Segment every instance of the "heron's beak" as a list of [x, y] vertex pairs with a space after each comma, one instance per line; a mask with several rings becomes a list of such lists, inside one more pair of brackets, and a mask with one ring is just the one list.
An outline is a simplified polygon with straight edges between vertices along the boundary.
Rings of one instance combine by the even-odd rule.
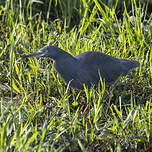
[[41, 49], [39, 51], [29, 54], [23, 57], [24, 58], [33, 57], [31, 56], [42, 57], [46, 57], [47, 56], [47, 52], [49, 51]]

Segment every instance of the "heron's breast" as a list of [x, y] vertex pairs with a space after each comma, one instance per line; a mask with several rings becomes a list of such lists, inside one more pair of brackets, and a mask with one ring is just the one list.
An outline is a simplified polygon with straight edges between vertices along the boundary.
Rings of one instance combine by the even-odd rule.
[[76, 79], [77, 73], [79, 69], [78, 65], [79, 67], [79, 65], [76, 64], [71, 62], [65, 62], [67, 61], [64, 62], [60, 63], [62, 62], [57, 63], [59, 62], [54, 62], [54, 66], [59, 74], [63, 77], [65, 81], [71, 81], [72, 79]]

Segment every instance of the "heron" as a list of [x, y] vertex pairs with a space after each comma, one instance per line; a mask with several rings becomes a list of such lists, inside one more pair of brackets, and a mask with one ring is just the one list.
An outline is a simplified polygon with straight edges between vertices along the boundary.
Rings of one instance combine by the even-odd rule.
[[24, 58], [33, 57], [33, 56], [38, 57], [48, 57], [52, 59], [54, 61], [53, 64], [56, 70], [61, 76], [65, 81], [67, 83], [69, 83], [70, 87], [80, 89], [84, 89], [84, 85], [89, 88], [93, 86], [98, 86], [99, 83], [101, 79], [104, 80], [106, 86], [112, 85], [119, 77], [127, 75], [128, 73], [134, 69], [134, 68], [139, 67], [139, 62], [134, 60], [121, 59], [110, 56], [99, 52], [91, 51], [82, 53], [77, 56], [73, 56], [65, 51], [56, 46], [46, 46], [35, 52], [24, 56]]

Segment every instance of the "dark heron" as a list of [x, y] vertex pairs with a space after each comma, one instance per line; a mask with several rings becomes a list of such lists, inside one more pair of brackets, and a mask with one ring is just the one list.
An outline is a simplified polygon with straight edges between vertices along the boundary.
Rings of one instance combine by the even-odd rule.
[[67, 83], [69, 83], [71, 87], [75, 88], [82, 89], [84, 88], [83, 84], [85, 84], [85, 86], [89, 88], [92, 86], [98, 86], [99, 80], [100, 82], [100, 76], [105, 82], [106, 86], [108, 86], [114, 83], [120, 76], [124, 76], [134, 68], [139, 67], [139, 62], [132, 60], [121, 59], [115, 58], [111, 56], [103, 54], [99, 52], [86, 52], [74, 57], [68, 53], [59, 48], [55, 46], [46, 46], [41, 49], [37, 52], [32, 53], [23, 57], [30, 57], [34, 56], [43, 57], [49, 57], [53, 59], [54, 61], [54, 67], [55, 67], [57, 71], [66, 82]]

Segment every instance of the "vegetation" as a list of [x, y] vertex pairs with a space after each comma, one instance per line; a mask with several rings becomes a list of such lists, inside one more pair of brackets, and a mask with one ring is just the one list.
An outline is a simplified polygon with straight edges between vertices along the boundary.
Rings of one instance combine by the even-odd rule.
[[[85, 151], [150, 151], [152, 148], [152, 103], [151, 99], [152, 91], [152, 16], [148, 9], [151, 1], [144, 1], [144, 3], [137, 2], [133, 0], [128, 4], [124, 2], [121, 6], [119, 1], [112, 1], [111, 5], [99, 0], [87, 0], [71, 1], [65, 0], [64, 2], [59, 0], [47, 1], [47, 5], [41, 1], [23, 1], [9, 0], [0, 2], [0, 31], [1, 35], [0, 40], [0, 97], [0, 151]], [[112, 100], [102, 82], [102, 91], [98, 88], [93, 88], [89, 90], [84, 86], [84, 90], [78, 90], [70, 88], [56, 72], [50, 59], [30, 58], [25, 60], [21, 57], [29, 53], [37, 50], [46, 45], [55, 45], [72, 54], [76, 55], [86, 51], [98, 51], [120, 58], [139, 60], [140, 64], [140, 68], [135, 69], [132, 73], [127, 76], [123, 77], [112, 87], [113, 95]], [[117, 9], [123, 7], [120, 17], [117, 16]], [[53, 5], [56, 9], [51, 9]], [[129, 11], [127, 5], [131, 8]], [[72, 13], [74, 9], [76, 13]]]

